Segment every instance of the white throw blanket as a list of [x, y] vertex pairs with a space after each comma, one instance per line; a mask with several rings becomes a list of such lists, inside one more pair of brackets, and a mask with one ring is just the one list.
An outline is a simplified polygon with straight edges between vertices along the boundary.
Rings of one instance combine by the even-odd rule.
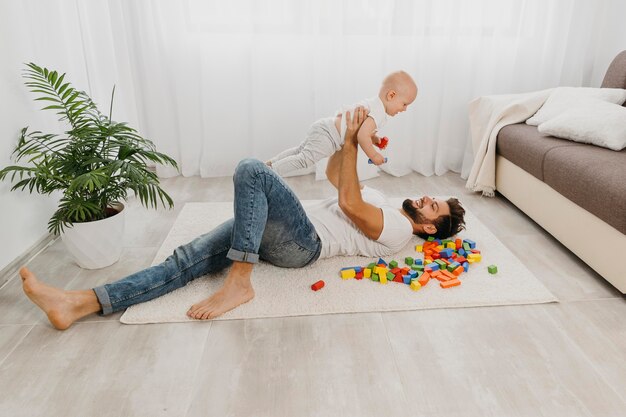
[[523, 122], [537, 112], [547, 99], [553, 89], [549, 89], [535, 92], [509, 95], [497, 95], [480, 97], [472, 101], [469, 105], [470, 131], [474, 153], [474, 162], [466, 184], [467, 188], [474, 191], [480, 191], [485, 196], [494, 197], [495, 185], [495, 179], [496, 139], [500, 129], [508, 125]]

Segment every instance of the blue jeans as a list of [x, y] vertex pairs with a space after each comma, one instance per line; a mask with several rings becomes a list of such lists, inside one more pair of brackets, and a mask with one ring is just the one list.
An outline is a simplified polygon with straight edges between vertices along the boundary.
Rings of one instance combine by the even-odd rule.
[[321, 251], [321, 242], [313, 226], [296, 196], [281, 178], [262, 162], [254, 159], [245, 159], [238, 164], [234, 176], [234, 217], [209, 232], [178, 248], [161, 264], [145, 269], [118, 281], [94, 289], [104, 315], [125, 309], [135, 304], [153, 299], [182, 287], [196, 278], [222, 270], [236, 261], [255, 263], [260, 259], [281, 267], [296, 268], [305, 266], [317, 260]]

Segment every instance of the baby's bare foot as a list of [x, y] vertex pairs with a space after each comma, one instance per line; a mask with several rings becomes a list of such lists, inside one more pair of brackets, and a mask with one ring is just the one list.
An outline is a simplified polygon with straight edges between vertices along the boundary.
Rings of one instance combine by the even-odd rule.
[[50, 322], [56, 329], [63, 330], [67, 329], [72, 323], [90, 312], [87, 312], [77, 298], [68, 292], [45, 284], [38, 280], [34, 274], [25, 267], [20, 269], [19, 273], [23, 282], [23, 290], [30, 300], [45, 312]]

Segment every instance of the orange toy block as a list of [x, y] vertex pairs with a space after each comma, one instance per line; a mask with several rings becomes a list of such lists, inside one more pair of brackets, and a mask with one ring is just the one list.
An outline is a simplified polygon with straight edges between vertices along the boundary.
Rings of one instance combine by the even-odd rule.
[[461, 281], [457, 279], [453, 279], [445, 282], [441, 282], [440, 285], [443, 288], [449, 288], [455, 286], [461, 285]]
[[430, 275], [427, 273], [423, 273], [425, 274], [422, 274], [418, 280], [418, 281], [422, 287], [426, 285], [429, 281], [430, 279]]
[[464, 272], [464, 270], [463, 266], [458, 266], [453, 272], [454, 275], [458, 277], [460, 275]]
[[456, 239], [455, 241], [455, 245], [457, 250], [461, 248], [462, 246], [462, 240], [460, 239]]
[[442, 273], [442, 275], [445, 275], [448, 279], [456, 279], [457, 277], [457, 276], [447, 270], [443, 270]]

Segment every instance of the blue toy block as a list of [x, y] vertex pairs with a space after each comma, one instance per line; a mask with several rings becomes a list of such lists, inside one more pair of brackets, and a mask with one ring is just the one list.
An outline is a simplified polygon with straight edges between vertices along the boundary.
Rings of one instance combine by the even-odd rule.
[[463, 243], [468, 243], [470, 247], [470, 249], [475, 249], [476, 247], [476, 243], [473, 241], [469, 239], [464, 239]]
[[403, 282], [408, 285], [410, 285], [411, 280], [411, 276], [409, 275], [403, 275]]
[[414, 265], [423, 265], [423, 260], [421, 259], [414, 259]]
[[439, 270], [439, 264], [435, 263], [431, 263], [425, 266], [431, 268], [432, 272], [433, 271]]
[[380, 257], [377, 263], [377, 265], [380, 264], [385, 264], [383, 265], [388, 266], [387, 262], [386, 262], [381, 258]]
[[468, 262], [464, 262], [462, 265], [464, 269], [464, 272], [468, 272], [469, 270], [469, 264]]
[[439, 255], [443, 258], [449, 258], [451, 257], [453, 252], [452, 249], [448, 248], [449, 249], [445, 249], [439, 252]]
[[466, 251], [462, 248], [457, 251], [457, 254], [464, 257], [466, 256]]
[[417, 271], [413, 270], [410, 270], [408, 276], [409, 274], [411, 278], [416, 278], [417, 276]]

